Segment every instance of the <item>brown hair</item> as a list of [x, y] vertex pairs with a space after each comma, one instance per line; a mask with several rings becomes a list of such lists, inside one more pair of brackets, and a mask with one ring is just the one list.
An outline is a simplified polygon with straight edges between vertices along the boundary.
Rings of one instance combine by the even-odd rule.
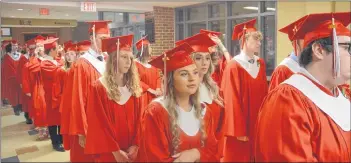
[[[115, 78], [116, 78], [117, 73], [118, 69], [116, 68], [118, 60], [117, 55], [117, 51], [110, 53], [106, 64], [106, 69], [103, 77], [106, 83], [107, 90], [109, 99], [116, 101], [116, 102], [120, 100], [121, 93], [119, 91], [117, 83]], [[131, 65], [128, 71], [123, 77], [124, 83], [125, 81], [127, 87], [134, 96], [139, 97], [141, 94], [142, 90], [140, 86], [139, 81], [140, 81], [136, 66], [135, 65], [134, 59], [135, 58], [131, 57]], [[122, 52], [121, 50], [120, 53]]]

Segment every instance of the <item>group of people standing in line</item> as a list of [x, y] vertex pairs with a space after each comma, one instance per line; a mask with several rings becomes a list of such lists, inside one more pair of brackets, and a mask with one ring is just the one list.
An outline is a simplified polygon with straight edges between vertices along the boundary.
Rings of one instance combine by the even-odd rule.
[[350, 102], [350, 87], [348, 83], [351, 73], [350, 66], [351, 48], [350, 31], [347, 27], [351, 20], [349, 11], [341, 13], [320, 13], [307, 15], [279, 30], [288, 35], [294, 50], [274, 71], [269, 86], [267, 82], [265, 61], [257, 55], [260, 51], [263, 34], [255, 28], [256, 19], [236, 25], [233, 30], [232, 40], [240, 40], [241, 54], [232, 57], [220, 39], [221, 33], [213, 31], [202, 30], [197, 34], [175, 43], [175, 47], [158, 55], [152, 55], [151, 45], [146, 36], [135, 43], [138, 54], [133, 54], [133, 35], [111, 37], [108, 25], [109, 21], [91, 21], [89, 30], [90, 40], [77, 43], [67, 42], [62, 46], [57, 43], [59, 38], [38, 36], [28, 41], [23, 55], [17, 52], [15, 40], [5, 46], [6, 53], [2, 62], [2, 98], [7, 98], [17, 114], [21, 103], [28, 125], [33, 121], [39, 132], [39, 141], [50, 137], [54, 149], [58, 151], [70, 150], [70, 162], [213, 162], [294, 161], [351, 162]]

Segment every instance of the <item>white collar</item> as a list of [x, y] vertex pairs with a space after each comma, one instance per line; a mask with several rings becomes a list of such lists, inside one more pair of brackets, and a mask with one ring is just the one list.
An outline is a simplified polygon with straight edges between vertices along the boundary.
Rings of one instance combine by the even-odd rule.
[[323, 91], [316, 85], [306, 77], [302, 75], [298, 74], [294, 74], [294, 75], [290, 77], [290, 78], [283, 82], [292, 86], [299, 90], [301, 92], [308, 98], [320, 109], [325, 113], [341, 128], [345, 131], [350, 131], [351, 125], [350, 119], [351, 113], [350, 104], [350, 100], [344, 97], [344, 96], [340, 91], [338, 88], [339, 93], [338, 97], [334, 97], [328, 94]]
[[252, 64], [248, 62], [250, 59], [242, 50], [241, 53], [233, 58], [235, 60], [249, 73], [252, 78], [256, 78], [258, 75], [260, 69], [260, 65], [257, 63], [259, 62], [258, 59], [260, 58], [254, 55], [254, 63]]
[[29, 59], [29, 54], [27, 53], [22, 56], [26, 57], [26, 59]]
[[105, 61], [101, 61], [99, 60], [88, 52], [84, 53], [80, 58], [83, 58], [87, 60], [100, 74], [101, 76], [104, 73], [105, 69], [105, 65], [106, 65]]
[[152, 66], [148, 63], [143, 63], [141, 62], [137, 59], [135, 60], [146, 68], [151, 68]]
[[204, 103], [211, 104], [212, 104], [213, 100], [212, 95], [210, 91], [206, 86], [204, 83], [200, 83], [199, 91], [200, 95], [200, 101]]
[[43, 60], [41, 61], [49, 61], [57, 66], [58, 66], [58, 62], [51, 56], [47, 55], [41, 59]]
[[285, 66], [294, 73], [296, 73], [300, 72], [301, 67], [300, 67], [299, 63], [292, 59], [293, 58], [288, 57], [284, 59], [279, 65], [279, 66], [281, 65]]
[[91, 48], [88, 48], [90, 49], [86, 52], [96, 58], [100, 56], [103, 58], [104, 61], [104, 56], [99, 54]]
[[[200, 128], [200, 123], [199, 119], [196, 118], [194, 106], [189, 113], [177, 106], [177, 111], [179, 115], [179, 117], [177, 123], [178, 127], [187, 135], [190, 136], [194, 136], [199, 132]], [[160, 97], [155, 99], [152, 101], [159, 103], [168, 113], [168, 109], [166, 107], [166, 100], [163, 98], [165, 97]], [[204, 108], [202, 112], [202, 119], [206, 113], [206, 108]]]
[[13, 60], [18, 61], [20, 59], [21, 55], [20, 53], [15, 53], [18, 55], [16, 55], [13, 53], [7, 53]]
[[[124, 86], [122, 87], [118, 87], [119, 90], [121, 94], [120, 99], [118, 102], [115, 101], [117, 104], [122, 105], [126, 104], [132, 95], [132, 94], [128, 88], [126, 87], [128, 86]], [[105, 79], [103, 76], [99, 78], [100, 81], [104, 87], [107, 93], [107, 84]]]

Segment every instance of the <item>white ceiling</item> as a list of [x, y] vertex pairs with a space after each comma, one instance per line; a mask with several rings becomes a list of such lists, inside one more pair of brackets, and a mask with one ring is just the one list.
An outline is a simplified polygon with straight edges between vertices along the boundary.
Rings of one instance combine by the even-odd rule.
[[[32, 1], [16, 0], [2, 0], [0, 8], [1, 10], [1, 17], [27, 18], [52, 19], [74, 19], [79, 21], [94, 20], [98, 19], [98, 15], [97, 12], [93, 13], [85, 12], [80, 12], [80, 1], [66, 1], [62, 0], [60, 1], [56, 0], [56, 2], [53, 0], [51, 2], [45, 1], [41, 1], [37, 0], [36, 2]], [[128, 12], [139, 12], [141, 13], [153, 10], [153, 6], [172, 7], [172, 8], [196, 4], [198, 3], [205, 2], [200, 0], [196, 1], [188, 2], [181, 0], [170, 2], [165, 2], [161, 0], [153, 0], [153, 2], [146, 2], [141, 0], [137, 1], [135, 0], [131, 2], [125, 2], [117, 0], [113, 1], [101, 0], [95, 0], [98, 11], [105, 11]], [[49, 15], [39, 15], [39, 8], [49, 8]], [[20, 10], [17, 9], [24, 9]]]

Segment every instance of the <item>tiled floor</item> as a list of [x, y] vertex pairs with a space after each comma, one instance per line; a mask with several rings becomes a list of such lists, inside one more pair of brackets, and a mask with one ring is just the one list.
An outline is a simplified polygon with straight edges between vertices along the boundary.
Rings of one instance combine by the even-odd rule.
[[37, 132], [34, 130], [32, 125], [26, 125], [25, 120], [23, 113], [19, 116], [14, 116], [12, 108], [4, 107], [0, 108], [1, 122], [1, 162], [69, 162], [69, 152], [58, 152], [53, 150], [50, 140], [36, 141], [37, 137]]

